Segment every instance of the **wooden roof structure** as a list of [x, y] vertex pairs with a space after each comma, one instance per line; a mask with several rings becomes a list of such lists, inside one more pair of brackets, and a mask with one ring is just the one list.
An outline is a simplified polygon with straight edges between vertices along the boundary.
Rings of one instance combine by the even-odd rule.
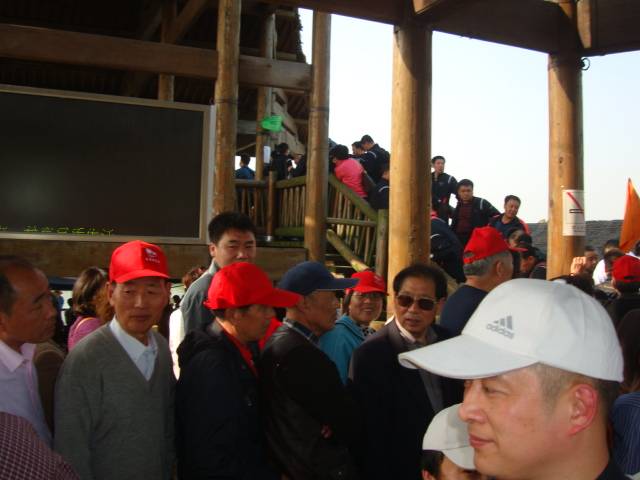
[[[163, 2], [158, 0], [115, 0], [108, 2], [73, 0], [7, 0], [0, 3], [0, 84], [6, 84], [143, 98], [158, 98], [158, 73], [175, 74], [174, 101], [201, 104], [213, 103], [216, 66], [217, 1], [207, 0], [178, 0], [175, 20], [162, 40]], [[253, 1], [244, 1], [240, 37], [241, 55], [237, 146], [252, 145], [256, 137], [256, 98], [258, 85], [275, 86], [275, 113], [283, 115], [286, 134], [272, 141], [289, 141], [303, 149], [307, 137], [308, 95], [310, 80], [310, 68], [301, 49], [300, 36], [301, 27], [296, 7], [270, 5]], [[275, 12], [276, 46], [274, 60], [265, 60], [260, 53], [262, 17]]]

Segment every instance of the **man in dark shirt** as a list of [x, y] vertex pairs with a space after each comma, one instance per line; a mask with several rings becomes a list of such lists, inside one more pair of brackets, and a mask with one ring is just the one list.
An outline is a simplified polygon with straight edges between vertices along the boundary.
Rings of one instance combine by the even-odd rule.
[[516, 216], [521, 204], [520, 198], [514, 195], [506, 195], [504, 202], [504, 213], [493, 217], [489, 220], [489, 225], [497, 229], [502, 234], [505, 239], [509, 239], [509, 235], [515, 229], [523, 230], [525, 233], [530, 234], [530, 231], [526, 223]]
[[255, 177], [255, 173], [250, 167], [249, 169], [250, 157], [247, 155], [242, 155], [240, 158], [240, 168], [235, 170], [235, 179], [253, 180]]
[[437, 213], [438, 217], [448, 222], [452, 212], [449, 204], [450, 196], [457, 194], [457, 180], [452, 176], [444, 172], [446, 159], [442, 156], [434, 156], [431, 160], [433, 171], [431, 174], [432, 196], [432, 207]]
[[357, 141], [352, 144], [352, 158], [359, 160], [366, 172], [376, 184], [382, 179], [382, 171], [384, 162], [382, 158], [378, 157], [374, 152], [365, 150], [361, 141]]
[[444, 269], [446, 273], [456, 280], [456, 282], [461, 283], [465, 282], [465, 276], [463, 270], [463, 266], [462, 257], [463, 249], [457, 237], [451, 230], [445, 221], [437, 216], [436, 212], [432, 208], [431, 217], [431, 248], [432, 260]]
[[[365, 158], [363, 158], [363, 165], [369, 174], [376, 183], [381, 179], [381, 171], [382, 165], [390, 163], [390, 153], [374, 142], [371, 136], [364, 134], [360, 141], [363, 148], [369, 155]], [[368, 158], [371, 158], [372, 154], [375, 158], [375, 162], [372, 163], [377, 166], [379, 173], [372, 175], [367, 168]]]
[[458, 184], [458, 203], [453, 214], [451, 227], [458, 237], [463, 247], [467, 243], [474, 228], [486, 226], [491, 218], [496, 215], [499, 215], [499, 211], [489, 202], [482, 198], [474, 196], [474, 185], [472, 181], [468, 179], [463, 179]]
[[513, 258], [508, 245], [496, 229], [487, 226], [475, 229], [464, 251], [463, 258], [466, 283], [453, 293], [445, 304], [440, 317], [440, 325], [449, 331], [452, 336], [460, 335], [469, 319], [485, 296], [494, 288], [512, 278], [513, 268]]
[[285, 273], [278, 286], [282, 289], [294, 292], [302, 296], [301, 300], [287, 311], [283, 325], [271, 336], [262, 354], [259, 370], [261, 380], [267, 442], [275, 461], [286, 476], [292, 479], [334, 479], [352, 480], [356, 478], [355, 464], [350, 450], [358, 440], [358, 418], [355, 405], [347, 393], [335, 365], [318, 346], [318, 337], [333, 328], [336, 320], [338, 304], [336, 292], [357, 285], [358, 279], [335, 279], [324, 265], [317, 262], [304, 262], [293, 267]]
[[369, 194], [369, 201], [372, 207], [377, 210], [384, 209], [389, 209], [389, 164], [385, 164], [382, 168], [382, 176], [380, 180]]
[[544, 254], [537, 248], [525, 243], [521, 243], [517, 246], [522, 249], [520, 253], [521, 258], [520, 265], [520, 276], [523, 278], [528, 278], [546, 280], [547, 272]]
[[612, 268], [613, 287], [620, 293], [619, 297], [613, 301], [607, 307], [608, 311], [616, 327], [628, 311], [640, 308], [640, 259], [630, 255], [625, 255], [614, 261]]

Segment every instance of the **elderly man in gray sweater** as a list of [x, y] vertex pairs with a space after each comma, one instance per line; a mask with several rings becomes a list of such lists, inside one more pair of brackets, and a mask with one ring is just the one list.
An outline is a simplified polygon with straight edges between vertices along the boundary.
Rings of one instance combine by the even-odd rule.
[[155, 245], [139, 241], [131, 241], [113, 251], [110, 266], [109, 300], [115, 311], [114, 319], [79, 342], [66, 359], [61, 370], [56, 388], [55, 421], [55, 449], [69, 461], [83, 480], [150, 479], [164, 480], [170, 478], [174, 459], [174, 433], [173, 408], [175, 379], [173, 374], [170, 354], [166, 340], [150, 328], [159, 321], [169, 298], [168, 270], [164, 253]]

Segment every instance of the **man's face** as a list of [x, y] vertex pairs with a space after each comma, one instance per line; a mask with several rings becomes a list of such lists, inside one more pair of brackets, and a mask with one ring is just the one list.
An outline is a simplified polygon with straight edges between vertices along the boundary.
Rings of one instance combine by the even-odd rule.
[[108, 289], [109, 302], [114, 309], [118, 321], [123, 330], [146, 345], [146, 336], [151, 327], [160, 321], [163, 311], [169, 300], [170, 290], [170, 285], [164, 278], [156, 277], [144, 277], [118, 284], [111, 282]]
[[260, 340], [265, 334], [272, 318], [275, 314], [273, 307], [262, 305], [252, 305], [247, 309], [236, 309], [232, 320], [239, 340], [245, 343]]
[[256, 255], [256, 242], [254, 234], [250, 231], [243, 231], [235, 229], [230, 229], [225, 232], [217, 243], [210, 243], [209, 248], [210, 254], [220, 268], [222, 268], [235, 262], [248, 262], [253, 263]]
[[536, 259], [534, 255], [525, 258], [525, 257], [521, 255], [520, 266], [520, 271], [522, 274], [526, 274], [530, 273], [533, 269], [535, 265]]
[[349, 305], [349, 315], [354, 321], [360, 325], [368, 325], [379, 317], [382, 311], [384, 294], [377, 292], [372, 292], [364, 293], [353, 291]]
[[433, 167], [435, 172], [439, 175], [443, 173], [444, 171], [445, 166], [445, 162], [443, 160], [439, 159], [434, 161], [433, 163]]
[[509, 201], [505, 203], [504, 208], [505, 217], [508, 219], [512, 219], [516, 217], [520, 206], [520, 203], [516, 200], [510, 199]]
[[477, 469], [484, 474], [501, 478], [521, 478], [524, 474], [528, 478], [544, 478], [541, 474], [546, 465], [567, 454], [563, 440], [566, 424], [560, 412], [568, 408], [565, 401], [560, 399], [551, 407], [543, 397], [540, 381], [534, 369], [529, 367], [494, 377], [466, 381], [464, 399], [459, 411], [460, 418], [468, 424], [470, 444], [475, 450], [474, 461]]
[[0, 312], [0, 339], [6, 343], [11, 349], [18, 350], [23, 343], [39, 343], [47, 341], [53, 336], [57, 312], [53, 305], [47, 279], [41, 271], [17, 267], [7, 270], [6, 275], [14, 290], [16, 297], [10, 312]]
[[374, 143], [370, 142], [361, 142], [364, 149], [366, 151], [370, 150], [373, 147]]
[[[417, 339], [425, 339], [426, 332], [434, 320], [438, 304], [435, 291], [435, 284], [432, 280], [419, 277], [409, 277], [404, 280], [401, 286], [394, 302], [395, 316], [400, 325], [409, 332]], [[426, 310], [419, 307], [417, 299], [425, 299], [433, 301], [433, 308], [430, 310]], [[398, 297], [412, 297], [413, 303], [407, 307], [401, 306], [398, 301]]]
[[584, 271], [592, 275], [599, 260], [599, 257], [596, 251], [585, 251], [585, 258]]
[[458, 189], [458, 195], [461, 199], [462, 201], [466, 202], [470, 201], [473, 197], [473, 187], [469, 186], [460, 186]]
[[334, 328], [337, 315], [337, 310], [339, 303], [335, 291], [316, 291], [302, 299], [305, 305], [305, 317], [309, 327], [315, 335], [319, 336]]

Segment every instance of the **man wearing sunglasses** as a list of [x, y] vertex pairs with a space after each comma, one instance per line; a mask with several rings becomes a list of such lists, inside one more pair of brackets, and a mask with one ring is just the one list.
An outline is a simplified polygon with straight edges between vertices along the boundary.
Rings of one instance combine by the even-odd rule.
[[366, 432], [359, 457], [362, 478], [372, 479], [419, 480], [423, 436], [435, 413], [462, 400], [462, 389], [459, 383], [431, 374], [426, 375], [400, 366], [397, 360], [398, 354], [432, 344], [448, 337], [445, 330], [434, 324], [436, 313], [445, 301], [447, 292], [446, 280], [442, 272], [435, 267], [421, 264], [414, 264], [399, 272], [393, 280], [394, 300], [394, 317], [386, 326], [366, 340], [353, 354], [350, 375], [350, 386], [362, 412]]

